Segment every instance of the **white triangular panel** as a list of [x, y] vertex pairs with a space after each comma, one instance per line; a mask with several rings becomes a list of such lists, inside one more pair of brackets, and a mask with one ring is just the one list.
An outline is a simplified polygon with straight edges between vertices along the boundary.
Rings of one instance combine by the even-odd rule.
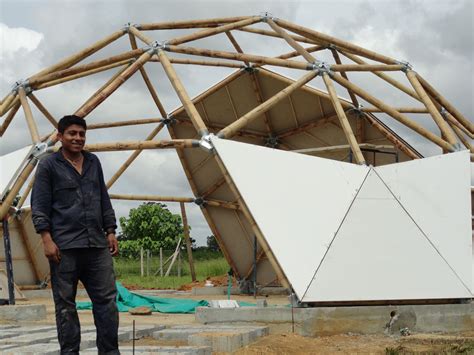
[[377, 167], [376, 171], [401, 203], [406, 210], [428, 237], [436, 248], [467, 286], [474, 292], [472, 262], [472, 236], [471, 213], [470, 172], [470, 155], [468, 151], [459, 152], [396, 164]]
[[0, 156], [0, 200], [4, 196], [16, 177], [25, 160], [29, 155], [32, 149], [32, 146], [27, 146], [7, 154]]
[[329, 250], [302, 300], [303, 302], [397, 300], [411, 299], [468, 298], [473, 296], [424, 235], [374, 171], [371, 170], [349, 211]]
[[212, 142], [218, 154], [232, 178], [298, 297], [302, 297], [356, 194], [369, 170], [367, 167], [309, 156], [221, 139], [213, 138]]

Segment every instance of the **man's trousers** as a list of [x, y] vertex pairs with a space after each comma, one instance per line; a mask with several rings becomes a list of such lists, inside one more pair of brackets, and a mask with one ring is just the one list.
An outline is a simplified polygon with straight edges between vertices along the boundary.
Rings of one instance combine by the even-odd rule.
[[50, 262], [51, 280], [55, 309], [58, 338], [61, 348], [61, 354], [79, 354], [81, 336], [80, 327], [75, 301], [78, 281], [82, 282], [93, 304], [93, 313], [97, 336], [97, 347], [100, 354], [119, 354], [118, 345], [118, 312], [116, 304], [116, 294], [115, 277], [112, 258], [108, 248], [80, 248], [76, 249], [61, 250], [61, 259], [59, 263]]

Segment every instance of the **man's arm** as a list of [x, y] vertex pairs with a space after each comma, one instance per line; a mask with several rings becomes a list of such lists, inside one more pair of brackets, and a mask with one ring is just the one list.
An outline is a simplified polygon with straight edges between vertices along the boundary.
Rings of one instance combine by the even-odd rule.
[[45, 163], [40, 162], [37, 168], [31, 196], [32, 219], [36, 232], [40, 234], [42, 238], [45, 256], [51, 261], [58, 263], [60, 259], [60, 254], [59, 249], [53, 240], [50, 233], [51, 227], [51, 222], [50, 218], [52, 201], [52, 191], [50, 173]]
[[107, 236], [108, 243], [110, 252], [114, 256], [118, 254], [118, 243], [115, 234], [116, 226], [116, 220], [115, 213], [113, 209], [104, 179], [103, 172], [100, 162], [98, 160], [100, 185], [101, 201], [102, 217], [104, 226], [104, 230]]

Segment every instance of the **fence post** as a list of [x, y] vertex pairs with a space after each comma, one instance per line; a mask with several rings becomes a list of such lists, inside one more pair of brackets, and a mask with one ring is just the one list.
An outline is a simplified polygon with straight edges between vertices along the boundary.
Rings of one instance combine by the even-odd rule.
[[181, 277], [181, 250], [179, 250], [178, 253], [178, 277]]
[[191, 275], [193, 283], [195, 280], [196, 282], [196, 276], [193, 259], [191, 242], [189, 232], [189, 226], [187, 220], [186, 212], [184, 203], [182, 201], [180, 204], [182, 217], [184, 232], [184, 236], [185, 238], [187, 251], [190, 270]]
[[147, 250], [146, 253], [147, 258], [146, 261], [146, 276], [149, 276], [150, 259], [151, 257], [150, 250]]
[[160, 277], [163, 277], [163, 250], [161, 246], [160, 249]]
[[144, 251], [142, 246], [140, 249], [140, 274], [142, 278], [144, 275]]

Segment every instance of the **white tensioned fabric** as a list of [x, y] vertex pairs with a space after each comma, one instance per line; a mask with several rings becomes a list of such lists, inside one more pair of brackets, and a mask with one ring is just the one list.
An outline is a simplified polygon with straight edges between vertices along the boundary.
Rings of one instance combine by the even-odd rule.
[[397, 164], [377, 167], [376, 171], [413, 219], [429, 238], [433, 245], [446, 260], [463, 282], [474, 293], [472, 262], [472, 242], [470, 172], [470, 155], [468, 150], [460, 152], [453, 153]]
[[468, 298], [473, 296], [400, 204], [377, 174], [373, 168], [361, 188], [329, 250], [302, 300], [304, 302], [396, 300], [421, 299]]
[[8, 186], [15, 174], [21, 166], [24, 161], [28, 156], [32, 148], [31, 146], [25, 147], [7, 154], [0, 156], [0, 198], [3, 198], [3, 196], [6, 192]]
[[330, 244], [358, 190], [369, 171], [368, 167], [278, 150], [216, 138], [212, 138], [212, 143], [243, 198], [251, 213], [297, 295], [301, 299]]

